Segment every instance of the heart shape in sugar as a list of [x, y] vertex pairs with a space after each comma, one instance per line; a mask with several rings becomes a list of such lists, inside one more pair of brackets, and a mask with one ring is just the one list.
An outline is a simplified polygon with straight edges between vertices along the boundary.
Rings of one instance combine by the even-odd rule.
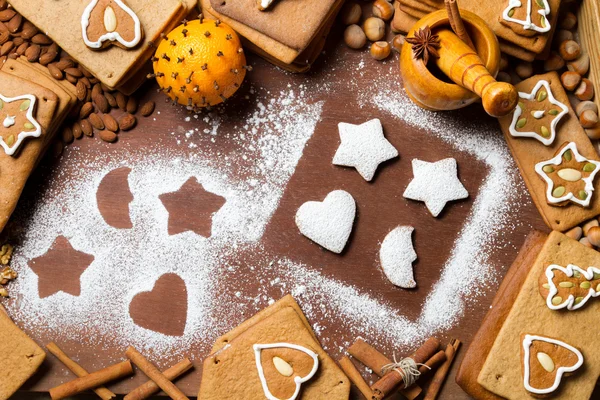
[[139, 293], [133, 297], [129, 307], [130, 316], [135, 324], [144, 328], [158, 332], [170, 336], [183, 336], [185, 329], [187, 317], [188, 300], [186, 284], [179, 275], [172, 273], [168, 273], [161, 276], [155, 283], [153, 288], [149, 291]]
[[306, 202], [298, 209], [295, 219], [296, 224], [302, 234], [323, 247], [335, 253], [340, 253], [344, 248], [351, 233], [356, 211], [356, 205], [352, 196], [347, 192], [343, 190], [336, 190], [329, 193], [326, 197], [323, 202], [313, 201]]
[[383, 271], [392, 284], [404, 288], [412, 288], [416, 287], [416, 283], [414, 279], [413, 272], [412, 262], [417, 259], [417, 255], [413, 247], [411, 238], [414, 228], [410, 226], [398, 226], [386, 236], [380, 248], [380, 260]]
[[255, 344], [253, 347], [258, 375], [265, 395], [270, 400], [293, 400], [297, 398], [300, 392], [302, 383], [306, 382], [312, 378], [318, 370], [319, 364], [318, 355], [311, 350], [300, 345], [285, 343], [274, 343], [270, 344]]

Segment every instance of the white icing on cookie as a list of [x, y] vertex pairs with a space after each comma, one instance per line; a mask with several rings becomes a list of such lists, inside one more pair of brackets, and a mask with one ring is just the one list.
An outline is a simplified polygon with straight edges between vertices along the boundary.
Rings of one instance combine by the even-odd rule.
[[301, 233], [313, 241], [327, 249], [335, 253], [340, 253], [344, 248], [352, 230], [356, 209], [356, 205], [354, 199], [348, 192], [341, 190], [336, 190], [329, 193], [326, 197], [323, 202], [311, 201], [305, 203], [297, 210], [295, 221]]
[[533, 112], [533, 117], [537, 119], [541, 119], [545, 114], [545, 110], [538, 110]]
[[[26, 117], [28, 121], [32, 126], [33, 131], [21, 131], [16, 137], [14, 143], [10, 146], [6, 143], [1, 134], [0, 136], [0, 144], [7, 155], [14, 155], [23, 141], [24, 140], [29, 137], [40, 137], [42, 133], [41, 127], [33, 116], [36, 102], [36, 98], [34, 95], [28, 94], [18, 96], [11, 98], [6, 97], [0, 94], [0, 99], [5, 103], [9, 103], [20, 100], [29, 101], [29, 105], [26, 111]], [[7, 123], [8, 116], [3, 122], [3, 127], [8, 128], [14, 125], [14, 116], [11, 124], [10, 119]]]
[[[134, 20], [134, 38], [130, 41], [126, 41], [118, 32], [114, 31], [116, 27], [111, 27], [107, 27], [107, 33], [99, 37], [98, 40], [93, 42], [89, 40], [87, 33], [87, 29], [89, 25], [91, 12], [95, 7], [99, 0], [92, 0], [85, 9], [82, 15], [81, 20], [82, 34], [84, 42], [88, 47], [95, 49], [100, 49], [104, 41], [116, 41], [127, 48], [132, 48], [138, 45], [142, 37], [142, 32], [140, 20], [132, 10], [120, 0], [112, 0], [121, 8]], [[107, 15], [105, 11], [104, 15], [105, 27]], [[112, 31], [108, 29], [111, 28]]]
[[[535, 165], [535, 170], [547, 184], [546, 196], [549, 203], [554, 204], [561, 203], [569, 200], [582, 206], [585, 207], [589, 206], [594, 189], [593, 182], [595, 176], [600, 169], [600, 162], [595, 160], [588, 159], [580, 154], [577, 149], [576, 143], [570, 141], [556, 156], [549, 160], [540, 162]], [[553, 197], [554, 183], [552, 180], [542, 169], [546, 166], [556, 166], [561, 164], [563, 155], [569, 149], [577, 162], [587, 162], [595, 165], [596, 167], [592, 173], [586, 178], [580, 178], [585, 184], [584, 190], [586, 194], [585, 200], [580, 199], [571, 192], [567, 192], [561, 197]]]
[[414, 200], [426, 202], [425, 203], [432, 216], [437, 217], [443, 209], [448, 201], [458, 200], [468, 197], [468, 192], [457, 177], [457, 166], [455, 158], [448, 158], [433, 163], [414, 159], [412, 161], [413, 173], [414, 177], [404, 192], [403, 197]]
[[[302, 383], [306, 382], [312, 378], [318, 370], [319, 364], [318, 355], [313, 351], [302, 346], [286, 343], [275, 343], [271, 344], [255, 344], [253, 347], [255, 355], [256, 366], [264, 393], [268, 400], [295, 400], [299, 395]], [[310, 372], [305, 377], [295, 376], [294, 381], [296, 385], [295, 390], [292, 396], [286, 399], [280, 399], [272, 395], [268, 387], [261, 361], [261, 353], [263, 349], [270, 349], [273, 348], [288, 348], [300, 351], [305, 353], [313, 359], [313, 366]]]
[[414, 230], [413, 226], [398, 226], [387, 235], [381, 245], [380, 250], [380, 260], [383, 271], [392, 284], [404, 288], [412, 288], [416, 287], [416, 283], [414, 279], [412, 263], [417, 259], [417, 255], [413, 247], [411, 235]]
[[[505, 21], [516, 23], [523, 26], [524, 29], [531, 30], [541, 33], [544, 33], [550, 31], [551, 25], [547, 16], [550, 14], [550, 7], [547, 0], [527, 0], [527, 16], [526, 20], [521, 20], [508, 16], [511, 10], [522, 6], [522, 2], [519, 0], [510, 0], [508, 5], [503, 12], [502, 17]], [[540, 27], [533, 23], [531, 15], [532, 11], [532, 1], [541, 1], [544, 7], [537, 12], [542, 15], [546, 22], [546, 26]]]
[[360, 125], [356, 125], [345, 123], [339, 123], [338, 126], [341, 143], [336, 152], [332, 161], [334, 165], [354, 167], [366, 181], [370, 181], [373, 177], [379, 164], [398, 156], [398, 152], [384, 136], [382, 126], [379, 119], [373, 119]]
[[[519, 92], [519, 97], [530, 101], [535, 100], [538, 92], [543, 87], [547, 93], [547, 98], [550, 103], [561, 109], [561, 110], [553, 119], [550, 126], [550, 135], [547, 139], [535, 132], [523, 132], [517, 131], [516, 126], [523, 112], [522, 107], [517, 106], [513, 114], [513, 118], [509, 128], [509, 133], [514, 137], [524, 137], [533, 138], [538, 140], [547, 146], [551, 145], [554, 141], [556, 136], [556, 127], [562, 117], [568, 113], [568, 107], [564, 104], [556, 100], [553, 94], [548, 81], [544, 80], [539, 80], [530, 93]], [[545, 110], [539, 110], [534, 112], [534, 117], [538, 119], [542, 118]]]
[[[526, 334], [523, 340], [524, 357], [523, 370], [524, 386], [527, 391], [536, 394], [546, 394], [554, 392], [560, 385], [563, 374], [575, 371], [583, 364], [584, 359], [582, 353], [574, 347], [564, 342], [554, 339], [536, 335], [530, 335]], [[578, 360], [576, 364], [570, 367], [559, 367], [556, 373], [555, 379], [552, 385], [546, 388], [535, 388], [530, 385], [530, 368], [529, 364], [530, 354], [530, 347], [535, 340], [545, 342], [566, 348], [576, 354]]]
[[559, 310], [565, 308], [569, 310], [576, 310], [584, 306], [590, 298], [600, 296], [600, 292], [597, 292], [595, 287], [591, 284], [588, 293], [579, 303], [575, 304], [575, 297], [570, 295], [560, 303], [555, 306], [552, 302], [553, 297], [558, 293], [558, 289], [554, 283], [553, 280], [555, 274], [554, 271], [557, 270], [562, 271], [566, 276], [571, 277], [576, 273], [583, 275], [587, 281], [593, 280], [595, 274], [600, 274], [600, 269], [591, 266], [586, 270], [570, 263], [566, 268], [555, 264], [552, 264], [546, 268], [545, 274], [549, 287], [549, 293], [546, 299], [547, 307], [553, 310]]
[[13, 116], [7, 115], [3, 122], [3, 126], [6, 128], [8, 128], [14, 125], [16, 116]]

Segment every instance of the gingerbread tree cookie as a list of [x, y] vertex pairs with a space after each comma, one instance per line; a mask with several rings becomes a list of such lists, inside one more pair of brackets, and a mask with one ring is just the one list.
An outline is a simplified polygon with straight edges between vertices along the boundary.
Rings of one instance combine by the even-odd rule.
[[589, 206], [594, 188], [593, 182], [600, 165], [599, 161], [589, 159], [583, 156], [578, 152], [576, 143], [570, 142], [561, 147], [555, 157], [549, 160], [540, 162], [535, 165], [535, 170], [547, 184], [546, 199], [549, 204], [557, 206], [563, 206], [572, 202], [584, 207]]
[[508, 0], [508, 5], [504, 10], [500, 22], [509, 27], [516, 33], [523, 36], [532, 36], [550, 31], [551, 25], [548, 17], [551, 11], [548, 0]]
[[568, 310], [576, 310], [584, 306], [590, 298], [600, 296], [600, 269], [595, 267], [590, 267], [586, 270], [576, 265], [570, 264], [565, 267], [556, 264], [552, 264], [547, 267], [542, 275], [540, 275], [540, 293], [545, 300], [548, 307], [553, 310], [558, 310], [566, 308]]
[[576, 348], [562, 341], [548, 337], [536, 335], [522, 334], [522, 359], [523, 383], [526, 390], [531, 393], [537, 395], [542, 395], [549, 394], [557, 390], [560, 386], [563, 375], [571, 373], [575, 371], [581, 367], [584, 361], [582, 353]]
[[81, 24], [83, 40], [89, 48], [97, 50], [114, 44], [120, 47], [127, 49], [134, 48], [139, 44], [143, 37], [143, 32], [139, 18], [132, 9], [127, 6], [122, 0], [92, 0], [83, 12], [81, 19]]
[[514, 137], [524, 137], [536, 139], [547, 146], [551, 145], [555, 139], [557, 126], [560, 121], [568, 112], [568, 107], [556, 99], [553, 94], [548, 81], [544, 80], [540, 80], [530, 93], [519, 92], [520, 100], [517, 107], [514, 111], [512, 121], [509, 128], [509, 133]]

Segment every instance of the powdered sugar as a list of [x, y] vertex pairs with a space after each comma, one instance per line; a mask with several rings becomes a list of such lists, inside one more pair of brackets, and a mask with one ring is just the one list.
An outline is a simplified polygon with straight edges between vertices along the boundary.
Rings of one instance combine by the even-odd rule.
[[412, 263], [417, 259], [417, 255], [413, 247], [411, 238], [414, 228], [410, 226], [399, 226], [392, 230], [385, 238], [380, 248], [380, 258], [381, 266], [385, 274], [393, 284], [405, 288], [412, 288], [416, 287], [416, 283], [414, 279]]

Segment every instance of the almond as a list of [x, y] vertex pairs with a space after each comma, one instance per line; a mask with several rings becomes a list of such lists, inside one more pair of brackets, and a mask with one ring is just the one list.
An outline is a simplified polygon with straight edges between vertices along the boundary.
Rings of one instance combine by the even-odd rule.
[[0, 11], [0, 21], [5, 22], [6, 22], [12, 19], [16, 14], [16, 12], [12, 9], [9, 8], [2, 11]]
[[112, 94], [108, 92], [104, 92], [104, 95], [109, 105], [113, 108], [117, 108], [118, 106], [115, 98]]
[[119, 128], [119, 126], [116, 120], [109, 114], [103, 114], [103, 119], [105, 126], [106, 129], [113, 132], [118, 132]]
[[72, 130], [73, 135], [75, 139], [81, 139], [81, 138], [83, 135], [82, 128], [81, 130], [81, 125], [77, 122], [76, 121], [73, 125]]
[[124, 111], [126, 111], [127, 104], [127, 100], [126, 96], [122, 93], [121, 92], [117, 92], [116, 95], [117, 104], [120, 109]]
[[91, 124], [89, 120], [87, 119], [82, 119], [80, 122], [82, 133], [83, 131], [83, 134], [89, 137], [93, 136], [93, 129]]
[[104, 95], [100, 94], [101, 93], [96, 93], [96, 95], [93, 95], [92, 98], [93, 101], [98, 110], [102, 113], [107, 113], [111, 110], [110, 109], [109, 105]]
[[61, 58], [56, 64], [57, 68], [58, 68], [62, 71], [63, 71], [68, 68], [70, 68], [74, 66], [74, 62], [71, 60], [67, 58]]
[[0, 48], [0, 56], [8, 55], [9, 52], [13, 49], [14, 45], [13, 41], [6, 41]]
[[61, 136], [63, 142], [69, 144], [67, 143], [71, 143], [74, 139], [74, 136], [71, 128], [67, 126], [66, 125], [63, 129]]
[[27, 40], [31, 39], [34, 35], [38, 33], [38, 29], [30, 22], [26, 20], [23, 23], [23, 24], [21, 32], [21, 36], [22, 38]]
[[43, 65], [47, 65], [56, 59], [58, 53], [56, 52], [47, 51], [46, 53], [39, 57], [39, 63]]
[[[78, 80], [77, 78], [72, 76], [73, 75], [65, 74], [65, 76], [66, 80], [70, 82], [72, 84], [77, 86]], [[82, 82], [82, 84], [85, 89], [85, 84], [84, 86]]]
[[136, 113], [138, 108], [138, 103], [134, 96], [129, 96], [126, 106], [126, 111], [131, 114], [135, 114]]
[[8, 6], [8, 1], [6, 0], [0, 0], [0, 10], [5, 10]]
[[141, 108], [140, 110], [141, 114], [145, 117], [151, 116], [154, 110], [155, 106], [155, 105], [154, 101], [149, 101], [145, 103], [144, 103]]
[[[83, 82], [77, 82], [76, 85], [76, 94], [77, 98], [81, 101], [84, 101], [87, 95], [87, 89], [84, 84]], [[68, 78], [71, 75], [67, 75]]]
[[56, 65], [57, 64], [49, 64], [47, 67], [50, 73], [54, 79], [61, 80], [64, 78], [63, 73]]
[[36, 44], [33, 44], [27, 48], [25, 52], [25, 56], [29, 62], [33, 63], [38, 61], [40, 56], [40, 50], [41, 52], [40, 46]]
[[74, 67], [70, 67], [65, 69], [64, 72], [76, 78], [80, 78], [84, 76], [83, 75], [80, 69]]
[[103, 130], [98, 132], [99, 137], [104, 141], [107, 142], [112, 143], [116, 141], [118, 137], [117, 134], [111, 131], [107, 130]]
[[53, 43], [51, 39], [49, 37], [42, 33], [38, 33], [31, 38], [31, 41], [36, 44], [47, 45], [49, 45]]
[[93, 104], [90, 102], [85, 102], [81, 108], [79, 115], [80, 119], [84, 119], [88, 117], [93, 111]]
[[7, 22], [6, 26], [8, 27], [9, 32], [14, 33], [16, 33], [20, 29], [23, 19], [21, 15], [17, 13]]
[[92, 86], [88, 78], [84, 77], [79, 78], [79, 80], [83, 82], [87, 89], [89, 90], [93, 87]]
[[29, 43], [25, 42], [16, 47], [15, 53], [21, 57], [27, 50], [29, 46]]
[[10, 37], [10, 33], [7, 31], [0, 31], [0, 45], [1, 45], [7, 42]]
[[127, 131], [133, 128], [136, 124], [136, 118], [132, 114], [126, 113], [120, 117], [118, 123], [121, 130], [126, 131]]
[[92, 89], [92, 98], [99, 95], [103, 95], [103, 92], [100, 84], [95, 84]]
[[25, 41], [22, 37], [16, 36], [11, 40], [14, 42], [15, 47], [17, 47], [24, 43], [25, 43]]
[[102, 119], [98, 114], [93, 113], [89, 115], [89, 120], [92, 126], [98, 130], [103, 130], [105, 127], [104, 123]]

